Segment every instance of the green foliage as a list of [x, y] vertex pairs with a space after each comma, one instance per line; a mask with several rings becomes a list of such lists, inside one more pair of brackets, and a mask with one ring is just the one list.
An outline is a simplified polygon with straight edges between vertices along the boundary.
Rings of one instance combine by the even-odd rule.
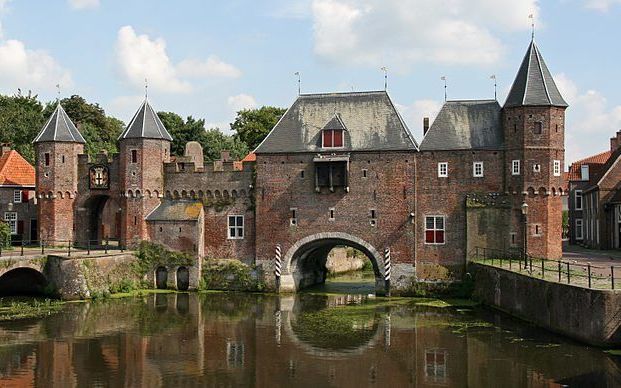
[[211, 260], [206, 260], [203, 264], [202, 278], [199, 283], [199, 289], [204, 290], [210, 289], [221, 290], [252, 291], [262, 291], [266, 286], [258, 280], [256, 276], [253, 276], [253, 269], [249, 266], [237, 260], [225, 260], [221, 261]]
[[9, 143], [26, 159], [31, 163], [34, 163], [35, 157], [32, 142], [43, 125], [46, 118], [43, 114], [43, 108], [36, 95], [32, 95], [29, 91], [28, 95], [22, 95], [21, 90], [13, 96], [8, 96], [0, 95], [0, 143]]
[[0, 221], [0, 247], [5, 248], [5, 247], [9, 247], [11, 242], [11, 230], [8, 224], [2, 221]]
[[264, 106], [258, 109], [245, 109], [238, 112], [235, 121], [231, 125], [231, 130], [235, 131], [237, 138], [247, 145], [249, 150], [254, 150], [267, 135], [286, 111], [286, 109], [269, 106]]
[[243, 142], [232, 136], [226, 135], [217, 128], [206, 130], [204, 119], [195, 120], [191, 115], [184, 121], [182, 117], [172, 112], [158, 112], [159, 117], [173, 138], [173, 142], [171, 146], [171, 153], [179, 156], [184, 155], [185, 145], [190, 141], [196, 141], [200, 143], [203, 148], [204, 156], [205, 161], [210, 162], [219, 159], [223, 150], [230, 151], [232, 158], [239, 160], [243, 158], [248, 152], [248, 148]]
[[193, 266], [196, 260], [193, 256], [186, 253], [171, 251], [167, 249], [162, 245], [146, 241], [141, 241], [137, 254], [138, 261], [133, 265], [136, 272], [142, 275], [152, 271], [158, 266]]
[[24, 319], [40, 318], [60, 311], [62, 307], [62, 302], [48, 299], [43, 300], [37, 299], [32, 299], [24, 301], [7, 299], [0, 298], [0, 321]]

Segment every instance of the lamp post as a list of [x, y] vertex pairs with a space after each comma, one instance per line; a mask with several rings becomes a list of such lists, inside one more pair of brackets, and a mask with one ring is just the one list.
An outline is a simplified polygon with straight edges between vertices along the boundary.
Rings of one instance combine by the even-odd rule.
[[528, 204], [524, 201], [521, 206], [521, 212], [523, 216], [523, 248], [524, 264], [524, 268], [528, 267], [527, 266], [527, 246], [528, 248], [527, 242], [528, 228], [527, 226]]

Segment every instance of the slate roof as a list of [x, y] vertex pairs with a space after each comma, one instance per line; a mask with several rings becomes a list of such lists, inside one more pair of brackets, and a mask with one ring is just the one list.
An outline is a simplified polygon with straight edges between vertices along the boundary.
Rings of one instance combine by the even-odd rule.
[[172, 141], [172, 137], [171, 136], [149, 103], [146, 98], [126, 128], [119, 137], [119, 139], [134, 138], [141, 138], [160, 139]]
[[347, 129], [344, 133], [344, 147], [337, 150], [342, 151], [364, 151], [417, 150], [417, 145], [388, 95], [385, 91], [372, 91], [368, 92], [358, 92], [300, 95], [254, 152], [259, 153], [281, 153], [318, 152], [328, 150], [321, 147], [321, 130], [330, 126], [341, 126]]
[[444, 105], [423, 139], [420, 146], [420, 151], [431, 150], [452, 150], [475, 149], [498, 149], [504, 147], [504, 138], [501, 120], [501, 108], [496, 100], [465, 100], [463, 101], [447, 101]]
[[15, 150], [10, 150], [10, 151], [3, 153], [0, 158], [0, 186], [16, 186], [35, 187], [35, 168], [27, 161]]
[[68, 142], [85, 143], [84, 139], [80, 133], [66, 113], [61, 104], [59, 103], [53, 113], [32, 143], [47, 142]]
[[568, 176], [569, 181], [582, 181], [581, 166], [587, 164], [589, 165], [589, 175], [596, 174], [599, 169], [605, 164], [610, 157], [612, 152], [609, 150], [588, 157], [574, 162], [570, 166]]
[[150, 213], [146, 218], [147, 221], [196, 221], [199, 219], [203, 206], [201, 202], [197, 201], [173, 201], [165, 199], [161, 202], [159, 206]]
[[532, 40], [514, 81], [504, 106], [506, 107], [525, 106], [550, 106], [567, 107], [568, 105], [562, 97], [542, 56], [534, 40]]

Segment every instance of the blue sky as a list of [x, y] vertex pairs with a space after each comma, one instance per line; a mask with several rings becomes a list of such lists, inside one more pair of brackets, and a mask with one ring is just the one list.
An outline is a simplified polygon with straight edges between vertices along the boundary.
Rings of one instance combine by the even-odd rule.
[[0, 0], [0, 93], [13, 93], [19, 88], [35, 92], [45, 99], [55, 99], [57, 82], [61, 84], [61, 95], [79, 94], [103, 106], [107, 112], [127, 122], [144, 95], [144, 79], [148, 78], [150, 99], [156, 109], [203, 118], [212, 125], [226, 130], [237, 109], [263, 105], [290, 106], [297, 92], [295, 72], [301, 72], [303, 92], [321, 92], [383, 89], [382, 65], [388, 68], [390, 93], [416, 138], [420, 141], [422, 116], [437, 114], [443, 99], [442, 75], [447, 76], [449, 99], [492, 98], [494, 90], [490, 74], [497, 75], [499, 101], [503, 102], [529, 42], [531, 13], [536, 23], [536, 40], [564, 96], [569, 103], [566, 145], [568, 162], [608, 148], [608, 138], [621, 128], [621, 91], [618, 76], [621, 0], [347, 0], [267, 0], [263, 1], [135, 0]]

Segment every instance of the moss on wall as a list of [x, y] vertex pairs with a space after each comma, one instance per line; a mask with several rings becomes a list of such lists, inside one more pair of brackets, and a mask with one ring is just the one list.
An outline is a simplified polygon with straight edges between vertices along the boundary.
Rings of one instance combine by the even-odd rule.
[[237, 260], [215, 260], [212, 259], [203, 261], [202, 275], [198, 289], [205, 290], [209, 289], [216, 290], [253, 291], [262, 291], [266, 288], [261, 275], [257, 269], [241, 262]]

